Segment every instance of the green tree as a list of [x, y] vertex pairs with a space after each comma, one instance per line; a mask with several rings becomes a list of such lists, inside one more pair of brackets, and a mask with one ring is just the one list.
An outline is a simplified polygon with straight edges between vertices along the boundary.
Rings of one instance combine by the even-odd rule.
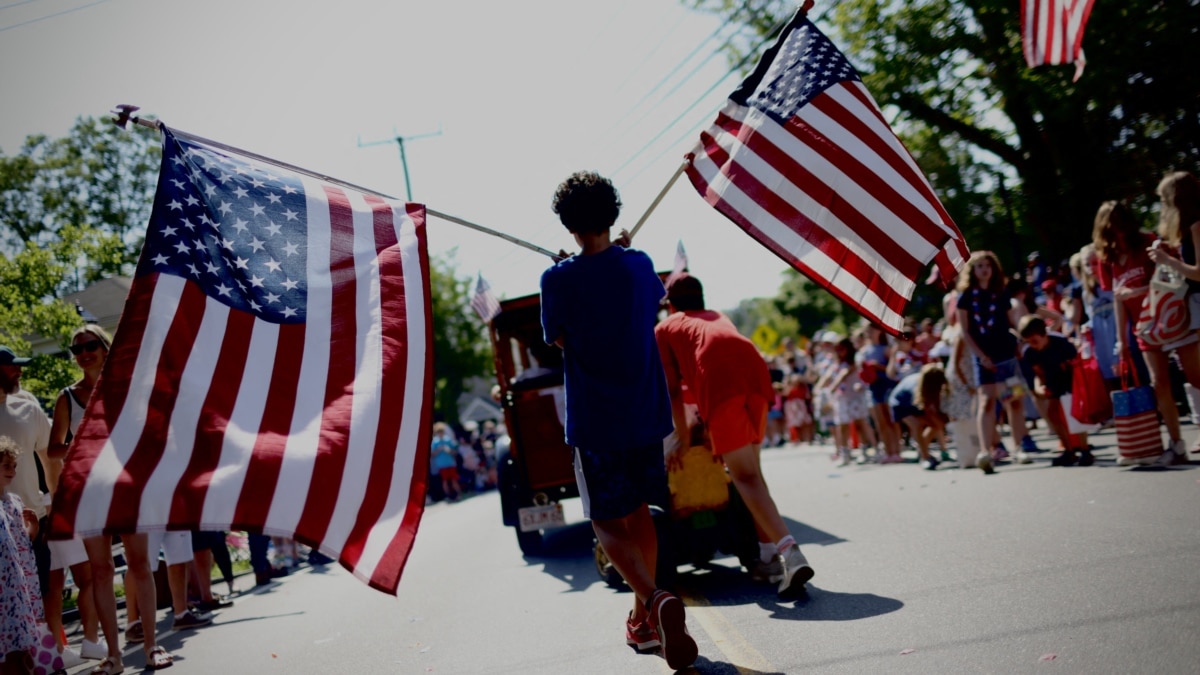
[[[1083, 40], [1088, 60], [1084, 75], [1074, 83], [1072, 66], [1027, 68], [1020, 41], [1020, 4], [1011, 0], [845, 0], [819, 4], [812, 15], [862, 73], [865, 84], [891, 119], [973, 248], [994, 248], [1009, 269], [1020, 260], [1020, 249], [1039, 248], [1052, 260], [1063, 259], [1089, 240], [1093, 215], [1102, 199], [1125, 198], [1144, 211], [1152, 208], [1155, 183], [1169, 170], [1196, 170], [1200, 164], [1200, 70], [1179, 66], [1190, 62], [1200, 31], [1196, 16], [1200, 0], [1133, 0], [1095, 5]], [[739, 59], [793, 11], [798, 3], [775, 0], [685, 0], [689, 5], [718, 14], [746, 28], [748, 36], [731, 57]], [[1008, 176], [1009, 199], [1003, 195], [998, 176]]]
[[69, 236], [89, 238], [90, 229], [109, 237], [93, 238], [91, 245], [77, 248], [80, 257], [70, 262], [74, 268], [55, 289], [69, 293], [102, 278], [129, 272], [138, 257], [157, 182], [161, 153], [156, 132], [135, 125], [127, 132], [107, 121], [82, 116], [64, 138], [51, 139], [44, 135], [29, 136], [19, 151], [11, 156], [0, 153], [0, 251], [12, 257], [28, 247], [49, 247]]
[[452, 250], [444, 257], [431, 257], [430, 275], [434, 336], [434, 375], [435, 417], [451, 423], [458, 422], [457, 401], [465, 390], [465, 384], [468, 379], [486, 374], [491, 366], [491, 350], [482, 325], [469, 306], [471, 278], [457, 276], [456, 251]]

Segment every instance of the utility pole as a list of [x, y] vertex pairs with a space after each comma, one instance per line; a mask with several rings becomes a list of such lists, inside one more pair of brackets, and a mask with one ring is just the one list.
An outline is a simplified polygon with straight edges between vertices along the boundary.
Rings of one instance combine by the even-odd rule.
[[391, 139], [363, 143], [360, 136], [358, 143], [359, 148], [394, 143], [398, 145], [404, 176], [406, 192], [406, 199], [412, 202], [412, 193], [408, 167], [406, 158], [405, 141], [409, 141], [428, 137], [439, 136], [443, 133], [440, 124], [437, 131], [417, 135], [405, 136], [401, 136], [394, 130], [394, 137]]

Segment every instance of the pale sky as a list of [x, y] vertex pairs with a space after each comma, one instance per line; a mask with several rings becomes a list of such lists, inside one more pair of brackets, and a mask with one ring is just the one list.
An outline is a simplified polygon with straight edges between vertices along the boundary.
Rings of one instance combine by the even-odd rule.
[[[13, 155], [27, 134], [64, 135], [79, 115], [103, 116], [118, 103], [134, 104], [173, 127], [402, 198], [405, 179], [396, 144], [360, 148], [359, 143], [437, 133], [405, 143], [414, 201], [553, 250], [575, 246], [548, 206], [555, 186], [572, 171], [591, 168], [613, 178], [626, 204], [617, 226], [633, 228], [738, 82], [722, 54], [704, 61], [727, 35], [715, 17], [690, 11], [677, 0], [368, 1], [347, 0], [331, 3], [273, 0], [0, 0], [0, 148]], [[663, 271], [672, 268], [677, 241], [683, 240], [693, 273], [704, 280], [710, 307], [729, 310], [744, 298], [775, 295], [786, 265], [706, 204], [682, 176], [634, 240]], [[438, 218], [428, 219], [431, 254], [456, 250], [459, 276], [482, 274], [502, 298], [534, 293], [549, 258]]]

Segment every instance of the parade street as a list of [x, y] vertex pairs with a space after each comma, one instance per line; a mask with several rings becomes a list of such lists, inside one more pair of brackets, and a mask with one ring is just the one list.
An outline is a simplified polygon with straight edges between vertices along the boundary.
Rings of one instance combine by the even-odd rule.
[[[816, 571], [806, 600], [781, 602], [771, 586], [751, 583], [734, 558], [718, 558], [706, 569], [681, 566], [677, 589], [688, 605], [688, 624], [700, 647], [696, 673], [1196, 673], [1200, 644], [1192, 634], [1200, 620], [1200, 462], [1165, 470], [1116, 468], [1113, 432], [1093, 435], [1099, 461], [1095, 467], [1051, 468], [1052, 453], [1041, 453], [1030, 466], [1001, 465], [994, 476], [944, 465], [934, 473], [913, 464], [836, 467], [828, 446], [789, 446], [763, 451], [764, 470], [774, 498]], [[336, 565], [304, 570], [255, 590], [247, 577], [237, 580], [247, 590], [207, 628], [166, 634], [160, 641], [175, 655], [174, 673], [655, 673], [671, 672], [659, 655], [637, 655], [624, 644], [622, 625], [633, 596], [605, 585], [592, 562], [592, 536], [575, 500], [566, 504], [569, 526], [547, 537], [544, 556], [523, 558], [512, 530], [501, 525], [498, 494], [493, 492], [428, 507], [396, 599], [371, 589]], [[141, 671], [141, 650], [126, 650], [127, 673]], [[1042, 448], [1053, 447], [1042, 426], [1034, 433]], [[1191, 443], [1197, 428], [1187, 425], [1184, 438]]]

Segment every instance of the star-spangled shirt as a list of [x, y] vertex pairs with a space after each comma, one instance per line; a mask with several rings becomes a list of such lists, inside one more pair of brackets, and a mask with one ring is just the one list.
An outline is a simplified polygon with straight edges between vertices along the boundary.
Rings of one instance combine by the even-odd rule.
[[830, 40], [809, 22], [804, 22], [791, 31], [783, 43], [779, 56], [772, 61], [769, 69], [747, 103], [775, 117], [780, 123], [784, 123], [824, 90], [842, 81], [861, 81], [859, 74]]
[[157, 195], [137, 274], [159, 273], [178, 276], [196, 283], [210, 298], [273, 323], [302, 323], [305, 319], [307, 288], [307, 247], [306, 198], [299, 176], [278, 166], [233, 155], [165, 131], [164, 156]]

